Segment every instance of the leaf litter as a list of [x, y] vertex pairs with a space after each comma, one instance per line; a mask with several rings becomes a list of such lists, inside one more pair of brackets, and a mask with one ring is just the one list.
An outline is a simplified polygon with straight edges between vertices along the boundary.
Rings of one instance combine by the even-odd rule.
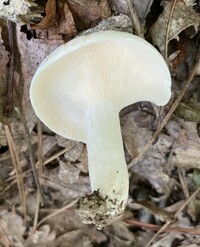
[[[15, 102], [15, 112], [11, 118], [4, 117], [3, 107], [5, 103], [5, 97], [10, 50], [7, 45], [5, 21], [1, 20], [0, 25], [0, 81], [3, 86], [0, 90], [1, 110], [0, 123], [0, 243], [4, 246], [81, 246], [145, 246], [151, 241], [155, 233], [163, 224], [163, 215], [170, 207], [173, 213], [179, 211], [174, 222], [171, 218], [164, 218], [172, 224], [164, 228], [165, 234], [160, 234], [158, 238], [153, 239], [153, 246], [169, 247], [174, 246], [199, 246], [199, 196], [198, 192], [199, 182], [199, 155], [200, 139], [198, 124], [199, 95], [198, 91], [200, 66], [191, 74], [198, 51], [198, 42], [194, 45], [199, 27], [199, 13], [194, 1], [176, 1], [169, 29], [167, 42], [167, 25], [172, 7], [172, 3], [167, 1], [161, 3], [163, 8], [152, 27], [145, 26], [147, 17], [158, 3], [148, 1], [142, 6], [138, 1], [134, 1], [137, 14], [145, 31], [164, 55], [166, 48], [164, 44], [169, 44], [169, 59], [174, 82], [172, 102], [166, 106], [162, 115], [150, 104], [140, 103], [123, 110], [121, 114], [121, 123], [127, 164], [129, 164], [130, 182], [130, 193], [128, 205], [125, 213], [121, 219], [106, 227], [102, 231], [98, 231], [92, 226], [82, 224], [75, 212], [75, 201], [90, 190], [87, 162], [86, 146], [82, 143], [66, 140], [53, 133], [42, 124], [42, 161], [38, 155], [38, 148], [39, 130], [36, 126], [37, 119], [30, 105], [28, 93], [31, 79], [40, 62], [59, 45], [74, 37], [77, 33], [81, 35], [100, 30], [118, 30], [132, 32], [134, 28], [129, 16], [128, 6], [125, 1], [117, 2], [112, 0], [110, 6], [106, 0], [98, 1], [77, 0], [62, 1], [50, 0], [46, 2], [46, 8], [39, 6], [40, 18], [36, 21], [26, 16], [27, 31], [23, 34], [20, 24], [16, 24], [16, 37], [15, 46], [17, 50], [18, 65], [15, 69], [15, 83], [23, 82], [22, 105]], [[28, 140], [31, 144], [31, 151], [34, 155], [37, 170], [42, 163], [42, 172], [39, 177], [44, 197], [44, 206], [38, 208], [38, 194], [30, 165], [30, 151], [28, 147]], [[20, 178], [16, 177], [16, 172], [8, 145], [8, 139], [5, 132], [4, 123], [8, 124], [20, 163], [21, 169]], [[16, 185], [22, 177], [26, 196], [27, 217], [23, 217], [23, 204]], [[192, 81], [184, 92], [183, 96], [176, 102], [176, 98], [183, 90], [183, 81], [191, 77]], [[160, 129], [158, 118], [162, 121], [172, 105], [174, 107], [164, 125]], [[20, 114], [21, 110], [25, 114], [29, 135], [25, 131]], [[34, 219], [38, 210], [38, 221], [34, 228]], [[45, 18], [41, 18], [41, 9], [45, 12]], [[112, 11], [122, 15], [110, 16]], [[189, 31], [188, 27], [194, 27], [194, 33]], [[141, 154], [148, 143], [146, 153]], [[180, 44], [172, 43], [176, 38]], [[27, 34], [31, 34], [31, 38], [27, 40]], [[154, 134], [158, 129], [156, 139]], [[185, 44], [189, 44], [186, 51]]]

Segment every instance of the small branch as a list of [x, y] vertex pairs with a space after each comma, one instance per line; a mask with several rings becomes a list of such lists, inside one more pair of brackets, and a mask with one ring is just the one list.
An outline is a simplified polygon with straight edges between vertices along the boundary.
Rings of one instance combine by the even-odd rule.
[[[200, 235], [200, 229], [191, 228], [175, 227], [167, 227], [164, 229], [162, 229], [162, 232], [169, 232], [182, 233], [196, 235]], [[125, 220], [125, 221], [127, 224], [137, 226], [143, 228], [150, 229], [155, 231], [159, 230], [164, 226], [160, 226], [143, 222], [141, 222], [134, 220]]]
[[13, 110], [13, 97], [14, 79], [14, 40], [13, 36], [14, 32], [14, 28], [15, 24], [9, 20], [7, 21], [8, 33], [9, 51], [10, 57], [8, 65], [7, 80], [7, 96], [6, 103], [4, 111], [4, 113], [6, 116], [10, 116], [12, 114]]

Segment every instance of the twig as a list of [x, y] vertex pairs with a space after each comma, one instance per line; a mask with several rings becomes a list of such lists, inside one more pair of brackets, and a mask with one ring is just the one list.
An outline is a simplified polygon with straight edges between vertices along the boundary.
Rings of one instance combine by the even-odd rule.
[[135, 30], [136, 35], [141, 36], [139, 37], [144, 38], [144, 33], [141, 26], [140, 21], [139, 21], [137, 13], [136, 13], [134, 5], [132, 0], [127, 0], [129, 11], [132, 23]]
[[73, 206], [73, 205], [77, 203], [78, 199], [73, 199], [70, 203], [62, 208], [51, 214], [42, 219], [37, 225], [38, 228], [44, 221], [45, 221], [62, 212], [66, 210], [67, 209], [68, 209]]
[[130, 169], [133, 165], [137, 163], [141, 157], [148, 149], [151, 144], [152, 146], [152, 144], [166, 124], [177, 107], [182, 99], [190, 84], [194, 78], [200, 65], [200, 59], [198, 56], [196, 63], [189, 76], [188, 80], [186, 80], [183, 86], [182, 90], [174, 102], [168, 113], [166, 115], [163, 120], [160, 124], [157, 129], [152, 136], [152, 137], [147, 143], [137, 157], [134, 158], [128, 166], [128, 169]]
[[[42, 129], [40, 120], [38, 119], [37, 125], [38, 141], [38, 160], [39, 164], [38, 173], [38, 177], [41, 185], [42, 170], [43, 164], [43, 156], [42, 133]], [[36, 209], [35, 213], [34, 220], [33, 228], [36, 229], [37, 224], [39, 215], [40, 204], [40, 202], [42, 207], [44, 205], [41, 203], [39, 191], [37, 191], [37, 196]]]
[[23, 207], [24, 214], [24, 218], [26, 221], [27, 211], [27, 202], [26, 193], [24, 187], [24, 183], [22, 173], [22, 171], [18, 155], [16, 151], [14, 143], [9, 129], [8, 126], [4, 126], [7, 140], [9, 148], [9, 149], [11, 156], [12, 162], [16, 172], [16, 176], [17, 180], [18, 188], [22, 203]]
[[7, 80], [7, 94], [6, 105], [4, 111], [4, 112], [6, 116], [10, 116], [13, 111], [13, 93], [14, 75], [14, 40], [13, 36], [14, 30], [14, 23], [8, 20], [7, 22], [8, 32], [9, 51], [10, 57], [8, 65]]
[[[178, 233], [176, 232], [182, 233], [196, 235], [200, 235], [200, 229], [191, 228], [175, 227], [167, 227], [161, 231], [164, 232], [173, 232]], [[154, 230], [156, 231], [161, 229], [163, 227], [161, 226], [160, 226], [148, 223], [138, 221], [134, 220], [126, 220], [124, 221], [128, 224], [134, 225], [136, 226], [145, 228]]]
[[165, 46], [165, 53], [164, 58], [165, 56], [165, 60], [168, 64], [168, 51], [169, 35], [170, 29], [173, 15], [177, 0], [174, 0], [172, 4], [172, 6], [170, 14], [167, 25], [166, 33]]

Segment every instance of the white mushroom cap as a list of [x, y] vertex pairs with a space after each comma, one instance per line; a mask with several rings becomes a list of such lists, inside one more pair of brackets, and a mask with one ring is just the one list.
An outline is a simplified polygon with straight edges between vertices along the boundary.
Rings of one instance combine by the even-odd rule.
[[119, 118], [119, 110], [126, 106], [139, 101], [150, 101], [158, 105], [163, 105], [167, 103], [171, 94], [171, 80], [167, 65], [162, 57], [156, 49], [144, 40], [138, 37], [127, 33], [112, 31], [104, 31], [77, 38], [58, 48], [40, 65], [33, 78], [30, 90], [30, 96], [32, 104], [38, 116], [50, 129], [64, 137], [87, 143], [89, 172], [92, 192], [92, 194], [81, 199], [79, 204], [78, 213], [84, 223], [93, 223], [99, 229], [120, 217], [123, 213], [128, 199], [129, 178], [125, 160]]
[[118, 111], [130, 104], [141, 101], [150, 101], [159, 106], [164, 105], [168, 102], [171, 94], [171, 82], [169, 70], [163, 58], [155, 48], [143, 39], [129, 33], [113, 31], [103, 31], [76, 38], [69, 42], [59, 47], [43, 61], [37, 70], [33, 78], [30, 91], [31, 102], [39, 118], [52, 130], [60, 135], [69, 139], [86, 142], [87, 129], [86, 129], [85, 112], [88, 106], [99, 102], [110, 101], [114, 103]]

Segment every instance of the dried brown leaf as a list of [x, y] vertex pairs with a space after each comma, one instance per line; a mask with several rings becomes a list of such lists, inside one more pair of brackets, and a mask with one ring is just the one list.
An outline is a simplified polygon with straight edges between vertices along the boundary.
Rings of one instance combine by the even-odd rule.
[[56, 135], [56, 136], [58, 143], [59, 146], [63, 147], [68, 149], [68, 151], [66, 151], [65, 156], [64, 154], [66, 160], [72, 162], [73, 162], [77, 161], [82, 153], [84, 148], [84, 144], [80, 142], [72, 141], [74, 140], [69, 140], [65, 138], [58, 135]]
[[115, 13], [120, 14], [124, 13], [122, 14], [128, 14], [128, 7], [127, 0], [119, 0], [121, 1], [117, 0], [110, 0], [110, 4], [112, 9], [114, 12]]
[[102, 19], [111, 16], [111, 12], [108, 0], [103, 0], [99, 1], [93, 0], [64, 0], [67, 2], [70, 9], [73, 15], [76, 25], [76, 26], [79, 31], [82, 30], [86, 29], [96, 24]]
[[45, 29], [50, 27], [56, 23], [57, 15], [56, 7], [57, 3], [56, 4], [57, 0], [48, 0], [45, 7], [45, 11], [46, 15], [42, 21], [38, 24], [32, 27], [35, 29]]
[[117, 221], [111, 225], [110, 230], [111, 234], [112, 238], [111, 236], [108, 246], [109, 247], [114, 247], [112, 246], [118, 247], [122, 247], [120, 246], [126, 247], [131, 246], [132, 241], [133, 243], [134, 237], [132, 233], [131, 233], [124, 223], [120, 221]]
[[49, 0], [46, 5], [45, 11], [46, 15], [42, 21], [38, 24], [32, 27], [33, 29], [40, 30], [45, 30], [47, 31], [38, 32], [38, 37], [42, 39], [52, 40], [53, 39], [57, 40], [58, 38], [63, 39], [63, 34], [65, 40], [68, 40], [75, 36], [77, 32], [76, 29], [73, 17], [71, 12], [69, 9], [67, 4], [60, 0]]
[[131, 33], [133, 33], [132, 24], [132, 23], [129, 17], [125, 15], [119, 15], [117, 16], [112, 16], [99, 22], [98, 25], [92, 28], [88, 29], [87, 30], [82, 32], [80, 35], [86, 35], [95, 32], [109, 30], [121, 31]]
[[182, 132], [180, 137], [174, 148], [172, 159], [171, 161], [173, 166], [176, 166], [188, 169], [195, 168], [200, 168], [200, 155], [199, 151], [200, 143], [200, 139], [197, 132], [196, 125], [195, 123], [191, 122], [184, 122], [185, 128]]
[[[175, 6], [175, 7], [170, 27], [168, 41], [172, 40], [173, 39], [178, 39], [178, 36], [180, 32], [191, 26], [193, 26], [196, 31], [199, 26], [200, 18], [199, 16], [191, 6], [187, 6], [184, 2], [183, 0], [178, 0]], [[164, 10], [158, 19], [152, 27], [150, 31], [153, 41], [159, 48], [162, 53], [164, 54], [165, 50], [165, 46], [166, 34], [169, 18], [171, 12], [172, 6], [172, 2], [165, 2]]]
[[142, 0], [144, 1], [138, 0], [133, 0], [134, 5], [138, 16], [142, 24], [144, 24], [145, 19], [147, 15], [150, 11], [151, 5], [153, 4], [153, 0]]
[[150, 138], [152, 134], [152, 132], [146, 128], [139, 128], [135, 122], [135, 117], [137, 116], [137, 112], [132, 112], [123, 117], [123, 118], [121, 122], [122, 128], [122, 133], [125, 145], [129, 154], [133, 157], [137, 156], [144, 146], [148, 141]]
[[74, 166], [69, 163], [69, 161], [66, 165], [63, 161], [59, 161], [60, 166], [59, 167], [58, 178], [59, 176], [60, 180], [66, 183], [71, 183], [69, 184], [73, 183], [77, 182], [77, 181], [79, 177], [80, 170]]

